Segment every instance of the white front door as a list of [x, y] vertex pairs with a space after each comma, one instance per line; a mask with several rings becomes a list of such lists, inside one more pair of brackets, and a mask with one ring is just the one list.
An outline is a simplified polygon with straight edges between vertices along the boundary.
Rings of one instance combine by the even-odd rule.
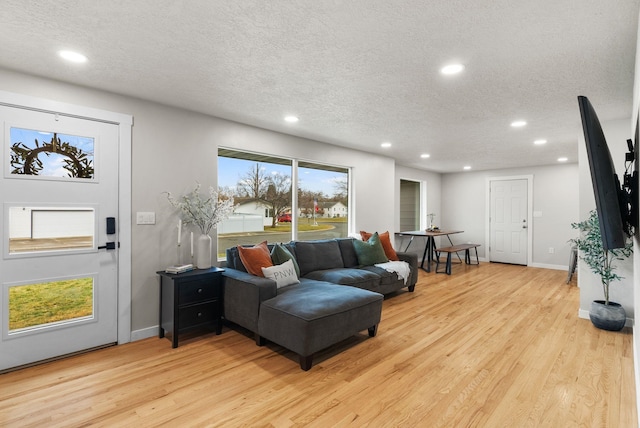
[[528, 231], [528, 183], [526, 179], [516, 179], [512, 180], [499, 180], [491, 181], [490, 192], [490, 261], [515, 264], [527, 265]]
[[2, 233], [0, 316], [1, 337], [0, 370], [11, 368], [117, 342], [118, 338], [118, 149], [119, 129], [117, 124], [0, 105], [0, 120], [3, 125], [0, 190], [3, 205], [0, 214]]

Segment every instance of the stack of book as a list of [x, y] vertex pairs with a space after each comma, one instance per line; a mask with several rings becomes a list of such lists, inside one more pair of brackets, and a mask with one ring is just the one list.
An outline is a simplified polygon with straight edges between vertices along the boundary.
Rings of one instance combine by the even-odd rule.
[[190, 271], [194, 269], [193, 264], [187, 264], [183, 265], [179, 265], [167, 267], [165, 270], [166, 273], [174, 274], [178, 274]]

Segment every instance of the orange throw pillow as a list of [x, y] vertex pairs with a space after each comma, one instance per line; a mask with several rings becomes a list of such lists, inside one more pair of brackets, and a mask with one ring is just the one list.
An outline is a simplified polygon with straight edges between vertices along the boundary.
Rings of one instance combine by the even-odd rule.
[[[390, 240], [390, 236], [388, 230], [380, 235], [379, 233], [380, 240], [386, 256], [389, 260], [394, 261], [399, 261], [397, 254], [392, 245]], [[365, 231], [360, 231], [361, 236], [364, 241], [368, 241], [373, 234]]]
[[239, 245], [237, 246], [240, 258], [249, 273], [257, 276], [264, 277], [262, 270], [262, 267], [268, 267], [273, 266], [269, 250], [267, 245], [267, 241], [265, 241], [252, 247], [243, 247]]

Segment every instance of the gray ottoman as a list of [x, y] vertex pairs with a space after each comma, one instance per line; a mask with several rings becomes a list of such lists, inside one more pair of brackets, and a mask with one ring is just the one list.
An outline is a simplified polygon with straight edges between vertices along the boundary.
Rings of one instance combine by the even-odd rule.
[[273, 298], [261, 303], [259, 316], [257, 344], [264, 344], [263, 338], [278, 344], [298, 354], [300, 358], [300, 366], [305, 371], [311, 368], [314, 353], [349, 337], [367, 328], [371, 338], [376, 335], [378, 323], [380, 323], [383, 298], [381, 294], [353, 287], [313, 281], [313, 284], [301, 284], [293, 287]]

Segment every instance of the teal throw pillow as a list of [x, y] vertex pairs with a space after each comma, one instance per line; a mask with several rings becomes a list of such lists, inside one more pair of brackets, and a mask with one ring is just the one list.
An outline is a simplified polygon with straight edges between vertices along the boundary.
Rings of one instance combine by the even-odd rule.
[[293, 261], [293, 266], [296, 272], [297, 277], [300, 278], [300, 271], [299, 266], [295, 258], [289, 250], [282, 244], [276, 243], [273, 247], [271, 253], [271, 258], [274, 265], [280, 265], [285, 262], [289, 260]]
[[378, 233], [376, 232], [370, 237], [368, 241], [361, 241], [355, 238], [353, 241], [354, 248], [360, 265], [367, 266], [373, 265], [379, 263], [384, 263], [389, 261], [384, 252]]

